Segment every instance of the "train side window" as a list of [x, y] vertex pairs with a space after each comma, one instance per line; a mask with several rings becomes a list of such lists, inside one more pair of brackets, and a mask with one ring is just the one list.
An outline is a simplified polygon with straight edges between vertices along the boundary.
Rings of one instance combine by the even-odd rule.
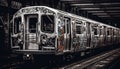
[[115, 33], [113, 28], [113, 30], [113, 36]]
[[109, 33], [109, 30], [107, 30], [107, 35], [111, 35]]
[[58, 21], [58, 31], [60, 34], [59, 35], [63, 34], [64, 32], [65, 34], [65, 25], [63, 20], [61, 19], [62, 20]]
[[93, 30], [94, 31], [94, 35], [97, 35], [98, 34], [97, 27], [94, 27]]
[[82, 26], [77, 25], [76, 28], [76, 33], [78, 34], [82, 34], [85, 30], [86, 29]]
[[67, 33], [70, 33], [70, 26], [69, 22], [70, 24], [70, 20], [71, 19], [67, 20]]
[[118, 29], [116, 35], [118, 36]]
[[109, 27], [107, 30], [107, 35], [111, 35], [111, 29]]
[[70, 23], [71, 21], [69, 17], [64, 17], [64, 22], [66, 26], [65, 25], [66, 29], [65, 31], [67, 34], [70, 33]]
[[18, 17], [14, 19], [14, 33], [16, 34], [20, 32], [20, 27], [21, 21], [21, 17]]
[[76, 32], [77, 34], [81, 34], [81, 26], [76, 26]]
[[100, 35], [102, 35], [102, 28], [100, 28]]
[[87, 21], [87, 31], [89, 35], [91, 33], [90, 26], [91, 26], [89, 21], [88, 23]]
[[97, 35], [97, 28], [94, 29], [94, 34]]
[[114, 28], [114, 32], [113, 32], [116, 37], [116, 30]]

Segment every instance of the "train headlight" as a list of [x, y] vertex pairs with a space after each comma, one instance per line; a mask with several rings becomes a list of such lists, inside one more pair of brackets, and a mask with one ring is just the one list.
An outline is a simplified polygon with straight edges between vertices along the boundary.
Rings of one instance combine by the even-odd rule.
[[29, 57], [31, 55], [28, 54], [25, 56]]

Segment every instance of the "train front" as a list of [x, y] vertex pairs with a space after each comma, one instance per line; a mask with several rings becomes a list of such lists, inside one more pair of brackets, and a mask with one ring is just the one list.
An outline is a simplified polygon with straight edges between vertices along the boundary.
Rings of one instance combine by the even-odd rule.
[[55, 30], [56, 26], [56, 22], [55, 24], [56, 19], [55, 12], [52, 12], [54, 11], [47, 9], [49, 8], [41, 7], [25, 7], [27, 8], [23, 8], [19, 10], [15, 15], [14, 13], [13, 20], [13, 25], [12, 25], [13, 27], [12, 32], [13, 30], [11, 37], [12, 37], [11, 41], [12, 39], [11, 45], [12, 43], [11, 47], [13, 51], [13, 52], [17, 53], [26, 54], [55, 54], [57, 49], [57, 45], [56, 40], [57, 42], [56, 28]]

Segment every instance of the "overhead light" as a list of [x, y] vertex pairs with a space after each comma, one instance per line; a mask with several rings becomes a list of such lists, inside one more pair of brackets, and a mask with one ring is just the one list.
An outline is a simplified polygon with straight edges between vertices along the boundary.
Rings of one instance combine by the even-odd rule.
[[83, 10], [99, 10], [101, 8], [80, 8]]
[[119, 11], [115, 10], [117, 11], [112, 10], [108, 11], [110, 10], [106, 11], [108, 10], [104, 11], [98, 10], [89, 10], [86, 12], [91, 13], [100, 13], [104, 12], [113, 13], [120, 13], [120, 11]]
[[120, 13], [108, 13], [113, 16], [120, 15]]
[[107, 7], [109, 8], [104, 8], [107, 9], [120, 9], [120, 7]]
[[87, 12], [94, 13], [104, 12], [106, 11], [98, 11], [100, 10], [96, 11], [98, 10], [95, 11], [91, 10], [93, 11], [89, 11]]
[[112, 14], [120, 14], [120, 12], [115, 12], [117, 13], [109, 13]]
[[71, 4], [71, 6], [82, 6], [91, 5], [95, 5], [92, 3], [85, 3], [83, 4]]
[[115, 5], [120, 4], [120, 3], [98, 3], [98, 5]]
[[109, 11], [105, 11], [108, 12], [120, 12], [120, 9], [119, 11], [115, 10], [117, 11], [111, 10]]
[[115, 17], [120, 17], [120, 16], [114, 15], [116, 16], [112, 16]]
[[75, 1], [73, 0], [59, 0], [62, 1]]
[[92, 13], [92, 15], [109, 15], [106, 13]]
[[97, 16], [100, 17], [111, 17], [107, 15], [103, 15], [105, 16]]

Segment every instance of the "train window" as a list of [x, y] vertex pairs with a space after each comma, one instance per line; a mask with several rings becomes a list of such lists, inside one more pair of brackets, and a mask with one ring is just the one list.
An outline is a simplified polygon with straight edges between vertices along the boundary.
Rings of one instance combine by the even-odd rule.
[[76, 26], [76, 33], [78, 34], [82, 34], [85, 30], [86, 29], [82, 26]]
[[102, 27], [100, 30], [100, 35], [102, 35]]
[[90, 36], [91, 33], [91, 29], [90, 31], [91, 27], [90, 29], [91, 25], [91, 23], [90, 22], [86, 22], [87, 31], [87, 35], [88, 33]]
[[113, 35], [115, 35], [115, 32], [113, 28]]
[[29, 32], [31, 33], [35, 33], [36, 31], [36, 24], [38, 21], [39, 20], [35, 17], [31, 17], [33, 18], [29, 18]]
[[109, 27], [107, 30], [107, 35], [111, 35], [112, 33], [111, 34], [111, 29]]
[[97, 29], [97, 27], [94, 27], [93, 30], [94, 31], [94, 35], [97, 35], [98, 34]]
[[107, 35], [110, 35], [109, 30], [107, 30]]
[[69, 24], [69, 20], [67, 20], [67, 33], [71, 32], [70, 31], [69, 26], [70, 28]]
[[66, 29], [65, 27], [66, 30], [65, 31], [66, 33], [70, 33], [70, 18], [66, 17], [64, 17], [64, 21], [65, 25]]
[[116, 30], [114, 28], [113, 35], [116, 35]]
[[42, 15], [41, 18], [41, 31], [44, 32], [49, 33], [53, 33], [54, 31], [54, 16], [52, 15]]
[[20, 29], [21, 17], [17, 17], [19, 18], [15, 18], [14, 21], [14, 32], [15, 34], [20, 32], [19, 27]]

